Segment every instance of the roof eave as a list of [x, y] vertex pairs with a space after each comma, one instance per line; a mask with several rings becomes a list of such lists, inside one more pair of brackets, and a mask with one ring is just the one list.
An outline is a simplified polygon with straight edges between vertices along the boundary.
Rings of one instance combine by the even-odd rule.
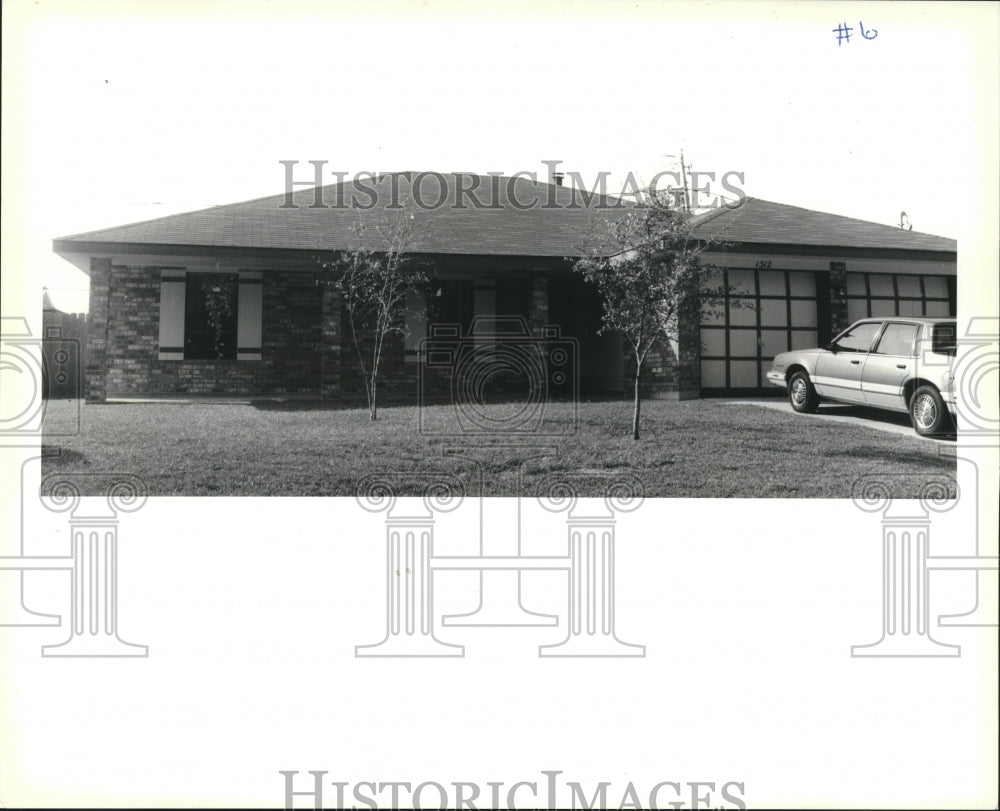
[[[716, 248], [719, 252], [772, 254], [787, 255], [795, 254], [813, 256], [841, 256], [847, 258], [877, 257], [887, 259], [920, 259], [928, 261], [957, 261], [957, 249], [952, 251], [911, 248], [866, 247], [827, 245], [806, 245], [794, 243], [755, 242], [745, 241], [725, 242], [723, 247]], [[709, 250], [714, 250], [710, 245]]]

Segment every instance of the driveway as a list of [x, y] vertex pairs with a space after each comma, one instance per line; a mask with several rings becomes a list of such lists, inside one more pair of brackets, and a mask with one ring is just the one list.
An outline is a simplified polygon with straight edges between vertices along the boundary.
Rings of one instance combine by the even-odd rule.
[[818, 419], [830, 422], [839, 422], [872, 428], [890, 433], [908, 436], [937, 444], [954, 442], [955, 434], [946, 434], [936, 437], [921, 437], [914, 431], [908, 414], [887, 411], [859, 406], [825, 403], [821, 404], [814, 414], [801, 414], [794, 412], [787, 399], [771, 398], [762, 398], [756, 399], [718, 399], [713, 401], [723, 405], [752, 405], [784, 412], [797, 418]]

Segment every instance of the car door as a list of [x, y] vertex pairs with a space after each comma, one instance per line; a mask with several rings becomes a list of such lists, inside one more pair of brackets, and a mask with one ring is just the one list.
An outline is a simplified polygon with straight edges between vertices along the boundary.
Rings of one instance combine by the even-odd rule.
[[863, 369], [869, 357], [870, 350], [883, 325], [883, 322], [859, 322], [840, 335], [818, 356], [813, 383], [816, 391], [822, 396], [834, 399], [861, 403], [865, 402], [861, 386]]
[[913, 373], [919, 325], [906, 323], [888, 322], [864, 365], [862, 375], [862, 389], [866, 402], [874, 406], [903, 411], [907, 409], [903, 393], [903, 386]]

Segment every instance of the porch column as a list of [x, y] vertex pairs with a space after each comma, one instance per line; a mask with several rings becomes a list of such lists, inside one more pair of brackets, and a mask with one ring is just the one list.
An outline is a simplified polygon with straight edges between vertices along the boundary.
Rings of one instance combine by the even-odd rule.
[[108, 352], [109, 322], [111, 317], [110, 308], [110, 286], [111, 264], [110, 258], [92, 257], [90, 265], [88, 333], [87, 337], [85, 398], [87, 402], [104, 402], [107, 396]]
[[[647, 355], [643, 367], [643, 378], [641, 384], [641, 397], [649, 399], [672, 400], [697, 399], [700, 395], [700, 344], [699, 325], [695, 323], [680, 323], [678, 339], [676, 343], [662, 336], [656, 340]], [[624, 366], [626, 373], [626, 394], [630, 396], [633, 390], [636, 369], [635, 356], [630, 344], [623, 340]]]
[[543, 327], [550, 324], [549, 315], [549, 283], [548, 276], [542, 271], [533, 270], [531, 278], [531, 290], [530, 329], [534, 335], [541, 336]]
[[330, 285], [322, 285], [321, 337], [321, 369], [320, 392], [322, 399], [340, 397], [343, 391], [341, 380], [342, 326], [342, 302], [340, 294]]
[[[682, 319], [679, 325], [678, 342], [674, 381], [677, 392], [678, 398], [682, 400], [699, 398], [701, 383], [700, 376], [701, 360], [700, 316], [695, 316], [686, 319]], [[690, 308], [689, 312], [698, 312], [700, 308], [700, 302], [699, 306]]]

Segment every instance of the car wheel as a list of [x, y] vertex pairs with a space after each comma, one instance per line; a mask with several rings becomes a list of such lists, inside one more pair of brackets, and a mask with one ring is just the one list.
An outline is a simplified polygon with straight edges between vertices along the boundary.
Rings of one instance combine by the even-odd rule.
[[941, 433], [946, 430], [950, 422], [948, 413], [943, 401], [937, 389], [932, 386], [920, 386], [914, 393], [910, 401], [910, 411], [911, 421], [916, 433], [922, 436], [927, 436]]
[[792, 376], [789, 382], [789, 400], [792, 407], [796, 412], [805, 413], [812, 413], [818, 408], [819, 398], [806, 372], [800, 370]]

